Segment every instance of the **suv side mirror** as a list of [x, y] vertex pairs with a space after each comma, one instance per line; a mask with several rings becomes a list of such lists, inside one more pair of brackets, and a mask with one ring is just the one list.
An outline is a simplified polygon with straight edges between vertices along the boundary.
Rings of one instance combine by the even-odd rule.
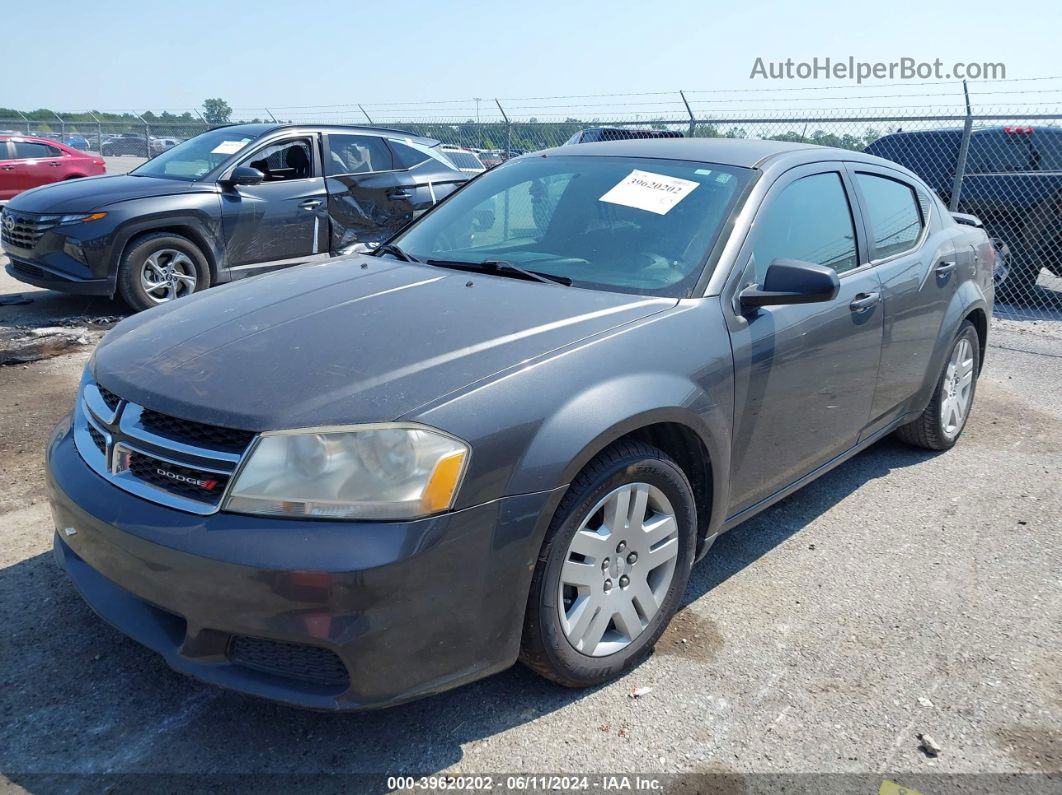
[[739, 296], [741, 308], [745, 311], [768, 305], [801, 304], [831, 301], [838, 295], [840, 285], [837, 273], [830, 267], [797, 260], [776, 259], [769, 265], [762, 289], [757, 286], [751, 286], [742, 291]]
[[248, 185], [257, 185], [262, 183], [264, 179], [264, 174], [257, 169], [247, 166], [237, 166], [230, 174], [227, 179], [223, 180], [224, 183], [231, 186]]

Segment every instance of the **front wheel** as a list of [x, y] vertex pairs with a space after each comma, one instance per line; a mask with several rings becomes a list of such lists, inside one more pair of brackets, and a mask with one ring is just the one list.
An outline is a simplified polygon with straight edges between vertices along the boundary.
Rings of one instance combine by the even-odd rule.
[[897, 436], [904, 441], [915, 446], [938, 451], [947, 450], [954, 446], [965, 426], [974, 400], [980, 364], [980, 343], [975, 327], [968, 321], [964, 321], [952, 345], [930, 403], [917, 419], [898, 429]]
[[183, 236], [165, 232], [151, 234], [132, 242], [123, 255], [117, 272], [117, 288], [120, 296], [134, 311], [140, 311], [187, 296], [210, 286], [210, 269], [205, 257], [193, 242]]
[[571, 485], [552, 522], [532, 580], [521, 650], [521, 662], [541, 675], [568, 687], [586, 687], [600, 684], [630, 669], [647, 656], [677, 609], [686, 588], [694, 554], [697, 512], [690, 484], [682, 469], [659, 449], [637, 442], [620, 442], [607, 449], [587, 465]]

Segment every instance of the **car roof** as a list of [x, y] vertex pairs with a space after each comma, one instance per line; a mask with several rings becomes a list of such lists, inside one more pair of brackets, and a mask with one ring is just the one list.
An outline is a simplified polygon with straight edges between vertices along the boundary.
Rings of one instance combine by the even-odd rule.
[[271, 123], [239, 123], [224, 125], [224, 129], [236, 129], [256, 137], [272, 132], [287, 129], [301, 129], [322, 131], [351, 132], [361, 132], [383, 134], [396, 134], [414, 139], [424, 139], [425, 137], [412, 132], [400, 129], [377, 126], [330, 124], [296, 123]]
[[[1051, 125], [1033, 125], [1018, 124], [1014, 125], [976, 126], [972, 128], [972, 135], [1005, 132], [1009, 129], [1031, 129], [1036, 134], [1062, 135], [1062, 127]], [[947, 128], [937, 128], [926, 130], [901, 130], [881, 136], [878, 140], [894, 137], [903, 136], [913, 137], [945, 134], [952, 135], [960, 135], [964, 128], [960, 127], [951, 127]]]
[[53, 145], [57, 145], [64, 148], [67, 147], [63, 142], [56, 140], [33, 135], [4, 133], [0, 135], [0, 140], [14, 140]]
[[852, 151], [806, 144], [753, 139], [709, 138], [650, 138], [566, 145], [530, 155], [620, 156], [683, 160], [756, 168], [771, 158], [798, 152], [820, 155], [806, 159], [866, 159], [879, 160]]

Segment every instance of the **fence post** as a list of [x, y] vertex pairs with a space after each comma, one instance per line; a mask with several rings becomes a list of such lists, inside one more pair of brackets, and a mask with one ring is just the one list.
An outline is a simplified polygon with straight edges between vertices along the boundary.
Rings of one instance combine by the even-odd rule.
[[133, 113], [134, 116], [144, 125], [145, 147], [145, 157], [150, 159], [150, 127], [147, 121], [142, 118], [139, 114]]
[[370, 125], [375, 125], [372, 119], [362, 106], [359, 103], [358, 105], [357, 105], [359, 109], [368, 121]]
[[688, 114], [690, 118], [689, 124], [688, 137], [694, 137], [696, 124], [694, 115], [688, 102], [685, 96], [684, 91], [680, 90], [679, 92]]
[[65, 144], [65, 122], [60, 115], [52, 110], [54, 116], [60, 121], [60, 140]]
[[279, 123], [277, 119], [270, 109], [268, 107], [264, 108], [268, 114], [269, 114], [273, 121]]
[[30, 128], [30, 122], [26, 116], [20, 111], [15, 111], [24, 121], [26, 128], [26, 134], [29, 135], [31, 131]]
[[102, 155], [102, 125], [99, 118], [93, 113], [89, 112], [90, 115], [96, 123], [97, 129], [97, 151]]
[[958, 210], [963, 180], [965, 173], [967, 159], [973, 124], [972, 113], [967, 83], [964, 79], [963, 86], [966, 108], [966, 117], [956, 166], [956, 170], [949, 205], [949, 210], [954, 213]]
[[[500, 113], [503, 117], [506, 127], [506, 159], [511, 158], [512, 128], [511, 123], [499, 100], [495, 97], [495, 101]], [[508, 199], [508, 192], [506, 196]]]

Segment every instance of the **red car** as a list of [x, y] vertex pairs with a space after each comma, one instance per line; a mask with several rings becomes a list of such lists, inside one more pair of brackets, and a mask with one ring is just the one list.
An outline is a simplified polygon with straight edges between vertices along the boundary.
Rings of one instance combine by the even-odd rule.
[[23, 191], [42, 185], [74, 178], [101, 175], [106, 172], [104, 160], [100, 157], [77, 150], [58, 142], [30, 136], [0, 135], [0, 202], [5, 202]]

